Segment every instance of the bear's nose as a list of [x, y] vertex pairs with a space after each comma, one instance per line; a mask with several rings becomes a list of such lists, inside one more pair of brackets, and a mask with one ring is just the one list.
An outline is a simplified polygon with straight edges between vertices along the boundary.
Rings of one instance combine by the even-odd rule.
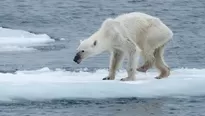
[[81, 57], [79, 53], [77, 53], [74, 58], [73, 61], [79, 64], [81, 61]]

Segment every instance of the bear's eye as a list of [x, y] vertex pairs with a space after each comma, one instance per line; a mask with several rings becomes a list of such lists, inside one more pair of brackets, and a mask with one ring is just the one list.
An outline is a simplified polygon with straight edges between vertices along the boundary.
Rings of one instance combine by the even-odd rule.
[[96, 39], [93, 44], [95, 47], [97, 43]]
[[81, 51], [84, 52], [84, 50]]

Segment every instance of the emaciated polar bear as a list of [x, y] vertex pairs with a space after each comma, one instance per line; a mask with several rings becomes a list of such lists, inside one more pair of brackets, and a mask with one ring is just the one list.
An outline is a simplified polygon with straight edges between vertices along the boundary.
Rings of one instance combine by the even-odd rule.
[[[109, 75], [102, 80], [114, 80], [115, 78], [116, 69], [118, 68], [124, 58], [127, 58], [128, 61], [127, 66], [127, 71], [128, 75], [126, 78], [122, 78], [121, 81], [132, 81], [136, 79], [135, 75], [137, 70], [140, 71], [145, 72], [154, 65], [160, 72], [159, 76], [154, 78], [159, 79], [170, 76], [170, 70], [165, 62], [163, 57], [165, 44], [171, 39], [172, 39], [173, 35], [172, 31], [158, 18], [143, 13], [137, 12], [131, 12], [133, 13], [124, 14], [117, 17], [113, 19], [109, 18], [105, 20], [98, 31], [97, 31], [87, 39], [81, 41], [76, 54], [74, 61], [79, 64], [82, 60], [88, 58], [106, 51], [110, 52], [111, 54], [109, 70]], [[142, 67], [138, 67], [138, 61], [141, 54], [145, 62]]]

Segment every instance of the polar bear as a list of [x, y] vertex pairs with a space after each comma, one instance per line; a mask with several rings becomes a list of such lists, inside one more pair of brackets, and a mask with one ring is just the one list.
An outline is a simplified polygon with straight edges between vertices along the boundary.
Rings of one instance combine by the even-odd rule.
[[[154, 77], [157, 79], [159, 79], [170, 76], [170, 71], [168, 65], [165, 63], [163, 55], [164, 55], [164, 48], [166, 44], [170, 40], [171, 40], [173, 36], [173, 32], [158, 18], [144, 13], [138, 12], [130, 12], [132, 13], [123, 14], [118, 16], [114, 18], [109, 18], [104, 21], [99, 29], [92, 35], [87, 39], [81, 41], [77, 49], [77, 52], [73, 60], [79, 64], [82, 60], [96, 55], [106, 51], [110, 53], [110, 58], [109, 73], [107, 77], [103, 78], [103, 80], [114, 80], [117, 68], [119, 67], [125, 57], [128, 61], [126, 70], [128, 75], [126, 78], [122, 78], [121, 81], [132, 81], [136, 80], [136, 76], [137, 71], [145, 72], [154, 65], [160, 72], [159, 76]], [[138, 67], [139, 56], [143, 56], [144, 62], [143, 66]]]

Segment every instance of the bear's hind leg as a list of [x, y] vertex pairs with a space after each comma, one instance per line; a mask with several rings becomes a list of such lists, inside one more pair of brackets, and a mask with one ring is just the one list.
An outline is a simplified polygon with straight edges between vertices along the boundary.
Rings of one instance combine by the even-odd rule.
[[118, 50], [114, 50], [112, 54], [111, 55], [110, 62], [109, 71], [109, 75], [106, 77], [102, 79], [105, 80], [114, 80], [115, 78], [115, 74], [117, 69], [120, 65], [123, 59], [124, 55], [124, 53]]
[[142, 72], [147, 72], [147, 70], [151, 68], [153, 65], [155, 61], [155, 58], [153, 52], [149, 53], [151, 54], [144, 54], [143, 56], [145, 60], [145, 62], [141, 67], [137, 68], [137, 71]]
[[142, 66], [138, 68], [137, 67], [137, 71], [142, 72], [147, 72], [147, 70], [151, 68], [153, 64], [151, 61], [146, 61], [143, 66]]
[[156, 61], [155, 64], [156, 68], [160, 71], [160, 75], [154, 78], [159, 79], [164, 78], [169, 76], [170, 74], [170, 70], [168, 66], [166, 64], [164, 60], [163, 53], [164, 55], [164, 45], [156, 49], [155, 53], [155, 57]]

